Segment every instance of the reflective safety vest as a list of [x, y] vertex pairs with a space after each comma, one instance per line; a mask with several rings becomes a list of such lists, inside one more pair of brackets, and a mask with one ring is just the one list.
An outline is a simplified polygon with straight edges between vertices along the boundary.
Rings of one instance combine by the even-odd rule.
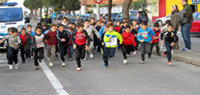
[[[42, 19], [45, 20], [45, 21], [48, 26], [52, 25], [47, 21], [50, 20], [51, 16], [49, 15], [47, 16], [43, 16]], [[44, 21], [43, 20], [43, 22], [44, 22]], [[48, 22], [48, 23], [47, 24], [47, 22]]]

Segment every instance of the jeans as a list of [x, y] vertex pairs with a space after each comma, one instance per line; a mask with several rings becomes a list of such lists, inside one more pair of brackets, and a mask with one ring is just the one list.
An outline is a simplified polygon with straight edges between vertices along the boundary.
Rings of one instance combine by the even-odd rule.
[[141, 43], [141, 53], [142, 61], [145, 61], [145, 54], [147, 53], [149, 56], [151, 54], [150, 47], [150, 43], [148, 42], [145, 42]]
[[7, 49], [8, 53], [7, 51], [8, 57], [8, 63], [9, 65], [13, 65], [13, 61], [16, 65], [18, 62], [18, 57], [17, 59], [18, 49], [15, 49], [11, 47], [8, 47], [8, 51]]
[[191, 39], [190, 34], [191, 24], [187, 23], [187, 24], [182, 25], [181, 31], [183, 39], [185, 44], [185, 48], [186, 48], [190, 50], [191, 50]]
[[103, 56], [104, 64], [107, 65], [108, 65], [108, 61], [110, 57], [111, 58], [114, 57], [116, 48], [110, 48], [104, 47], [104, 51]]
[[168, 62], [171, 62], [172, 56], [171, 52], [172, 48], [170, 45], [170, 43], [166, 42], [165, 43], [166, 51], [163, 53], [167, 55]]
[[73, 45], [72, 45], [68, 47], [68, 58], [72, 58], [73, 54]]

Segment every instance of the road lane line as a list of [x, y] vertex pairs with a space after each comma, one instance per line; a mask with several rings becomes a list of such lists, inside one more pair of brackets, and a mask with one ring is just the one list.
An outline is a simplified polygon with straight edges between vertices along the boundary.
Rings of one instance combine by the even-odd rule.
[[60, 82], [53, 73], [47, 65], [43, 62], [42, 63], [41, 61], [40, 66], [48, 79], [53, 87], [56, 91], [58, 94], [59, 95], [69, 95], [69, 93], [67, 93], [64, 89], [64, 88], [61, 84]]

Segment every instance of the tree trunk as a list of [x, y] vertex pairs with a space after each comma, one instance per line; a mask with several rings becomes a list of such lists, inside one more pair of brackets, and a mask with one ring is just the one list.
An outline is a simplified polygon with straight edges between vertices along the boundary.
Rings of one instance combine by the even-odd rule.
[[43, 8], [41, 6], [40, 11], [40, 18], [42, 18], [42, 10]]
[[37, 11], [39, 9], [35, 9], [35, 19], [38, 20], [38, 16]]
[[111, 14], [112, 8], [112, 0], [108, 0], [108, 19], [107, 17], [108, 21], [111, 21], [111, 16], [112, 12]]
[[122, 10], [123, 18], [127, 18], [130, 23], [129, 11], [129, 8], [132, 1], [133, 0], [124, 0], [123, 6]]
[[33, 10], [31, 10], [30, 13], [30, 19], [33, 19]]

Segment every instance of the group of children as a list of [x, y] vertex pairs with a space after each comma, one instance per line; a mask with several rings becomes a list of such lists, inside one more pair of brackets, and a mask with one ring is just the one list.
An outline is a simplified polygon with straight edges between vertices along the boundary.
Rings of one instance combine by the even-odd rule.
[[155, 45], [156, 47], [157, 56], [161, 56], [160, 49], [160, 45], [159, 43], [161, 38], [161, 44], [164, 44], [166, 48], [162, 55], [167, 57], [169, 66], [173, 63], [171, 62], [172, 56], [171, 51], [173, 46], [176, 41], [176, 35], [173, 31], [173, 24], [169, 23], [166, 31], [161, 31], [158, 23], [155, 23], [153, 29], [151, 29], [146, 21], [138, 22], [135, 20], [132, 21], [132, 24], [129, 24], [127, 19], [124, 19], [123, 22], [116, 22], [116, 26], [110, 21], [106, 22], [98, 20], [96, 23], [94, 18], [89, 19], [91, 20], [86, 20], [77, 24], [69, 22], [67, 18], [64, 18], [62, 23], [56, 25], [52, 24], [48, 30], [45, 23], [38, 24], [34, 31], [32, 31], [32, 26], [28, 24], [27, 28], [22, 28], [20, 32], [15, 28], [12, 27], [8, 29], [8, 35], [3, 38], [0, 43], [3, 43], [3, 41], [7, 51], [7, 56], [9, 69], [13, 68], [18, 69], [18, 61], [17, 56], [19, 49], [21, 53], [22, 63], [25, 63], [25, 61], [34, 58], [35, 69], [38, 70], [39, 68], [39, 63], [43, 61], [46, 51], [48, 63], [49, 67], [53, 67], [54, 60], [56, 56], [59, 58], [63, 67], [66, 66], [65, 60], [66, 62], [65, 56], [69, 55], [68, 56], [70, 62], [72, 59], [73, 51], [75, 54], [75, 58], [77, 65], [77, 71], [83, 70], [81, 64], [81, 59], [86, 60], [88, 53], [92, 59], [94, 55], [94, 51], [97, 46], [97, 52], [101, 52], [103, 56], [104, 66], [106, 67], [110, 66], [108, 61], [110, 58], [114, 57], [115, 53], [117, 47], [122, 50], [123, 57], [124, 61], [123, 64], [127, 64], [127, 58], [132, 52], [134, 56], [137, 52], [138, 45], [140, 44], [141, 58], [141, 63], [145, 63], [145, 54], [147, 53], [149, 58], [151, 58], [152, 51]]

